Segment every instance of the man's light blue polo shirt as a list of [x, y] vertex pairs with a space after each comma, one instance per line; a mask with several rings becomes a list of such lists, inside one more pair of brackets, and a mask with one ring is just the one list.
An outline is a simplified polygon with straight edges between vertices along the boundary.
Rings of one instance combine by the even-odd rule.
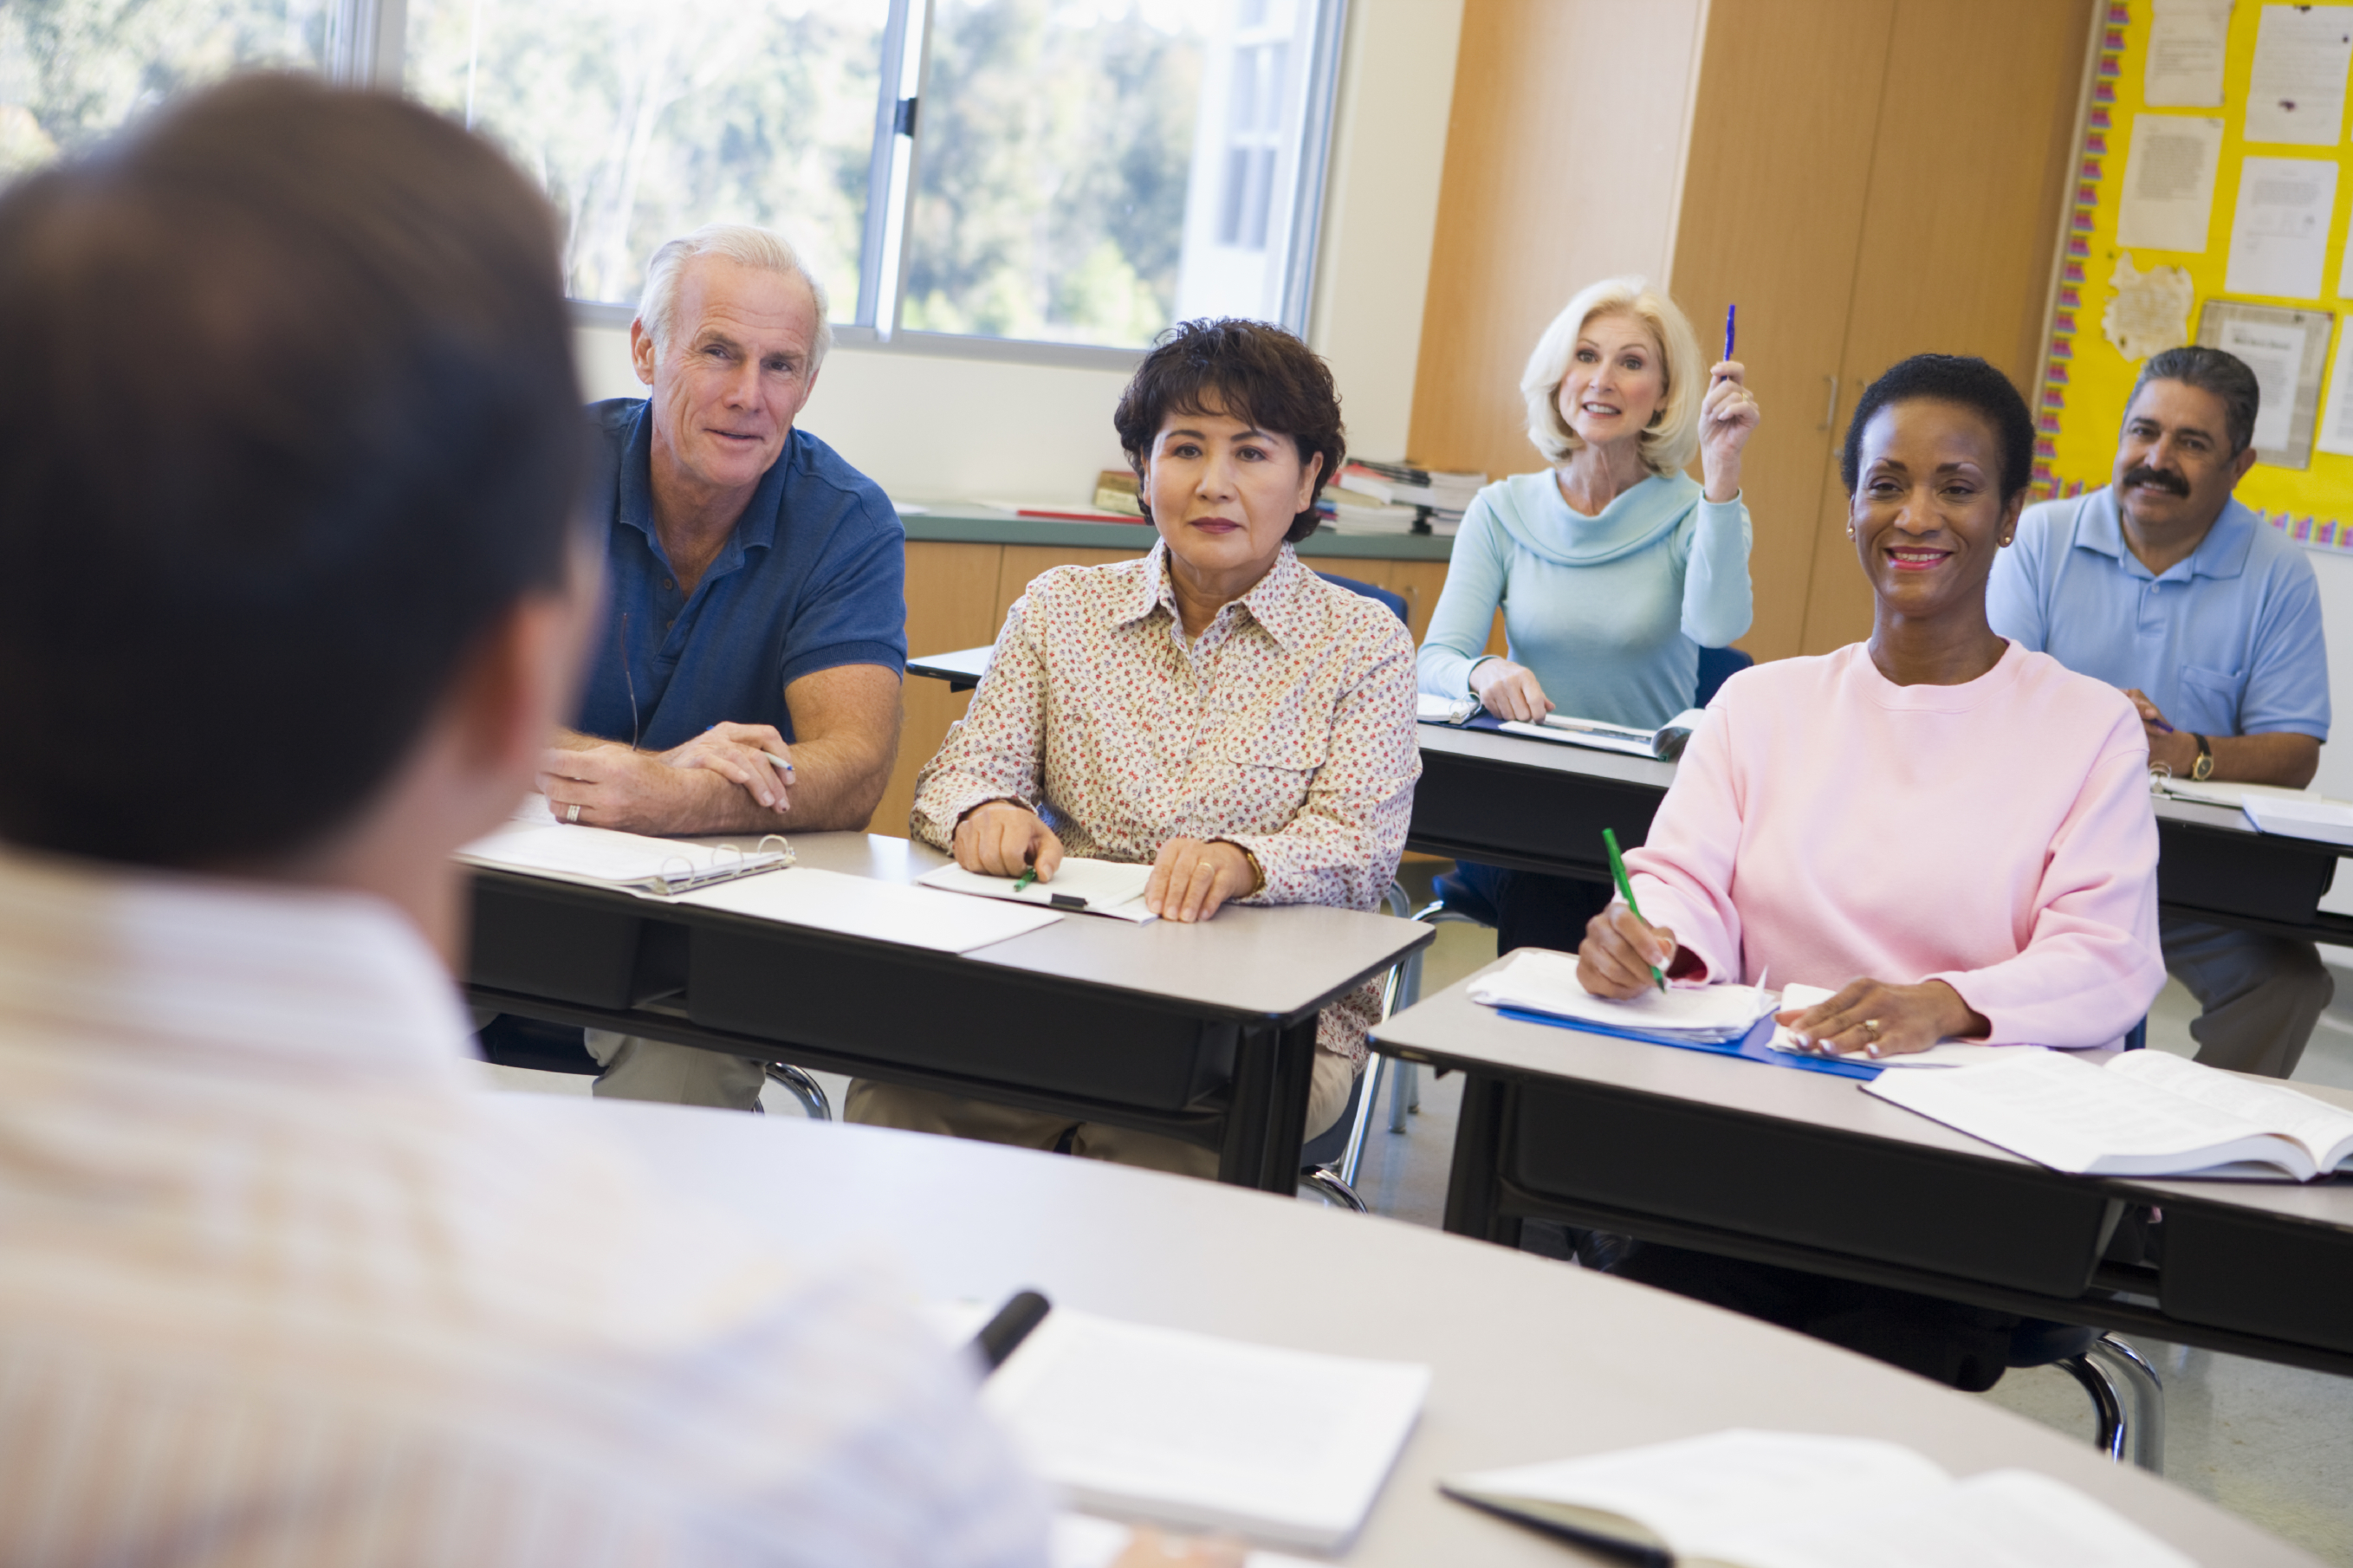
[[650, 487], [651, 420], [647, 401], [624, 397], [590, 405], [594, 468], [583, 502], [607, 528], [607, 608], [575, 726], [585, 733], [667, 751], [722, 721], [774, 725], [788, 742], [796, 737], [783, 689], [802, 676], [849, 664], [873, 664], [902, 672], [905, 658], [904, 531], [884, 493], [817, 437], [797, 428], [759, 484], [730, 538], [690, 594], [681, 594], [655, 530]]
[[1999, 554], [1989, 586], [1988, 613], [1993, 630], [2113, 686], [2142, 689], [2177, 729], [2214, 736], [2295, 731], [2326, 741], [2330, 715], [2323, 624], [2314, 571], [2299, 548], [2232, 498], [2192, 555], [2155, 577], [2126, 544], [2111, 491], [2105, 488], [2084, 497], [2042, 502], [2026, 509], [2012, 544]]

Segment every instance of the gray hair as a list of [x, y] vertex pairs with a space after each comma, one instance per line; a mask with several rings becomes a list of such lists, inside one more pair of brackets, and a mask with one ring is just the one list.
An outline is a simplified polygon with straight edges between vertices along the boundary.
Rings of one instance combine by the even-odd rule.
[[703, 255], [718, 255], [749, 268], [799, 278], [813, 298], [818, 326], [806, 374], [814, 377], [833, 343], [828, 292], [783, 237], [770, 230], [748, 225], [712, 224], [669, 240], [657, 248], [649, 262], [638, 316], [659, 353], [667, 344], [674, 320], [678, 277], [686, 261]]
[[2151, 357], [2145, 364], [2126, 402], [2129, 410], [2146, 385], [2153, 380], [2174, 380], [2210, 393], [2223, 403], [2227, 433], [2233, 458], [2251, 446], [2260, 406], [2260, 384], [2253, 372], [2240, 358], [2218, 349], [2193, 345], [2167, 349]]
[[1641, 276], [1605, 279], [1579, 291], [1546, 330], [1531, 353], [1520, 383], [1527, 412], [1526, 434], [1549, 465], [1558, 466], [1585, 444], [1564, 422], [1556, 402], [1585, 325], [1595, 317], [1622, 315], [1638, 321], [1656, 339], [1662, 355], [1665, 397], [1638, 447], [1643, 463], [1656, 474], [1681, 469], [1699, 449], [1700, 406], [1707, 390], [1707, 363], [1685, 316], [1670, 299], [1651, 289]]

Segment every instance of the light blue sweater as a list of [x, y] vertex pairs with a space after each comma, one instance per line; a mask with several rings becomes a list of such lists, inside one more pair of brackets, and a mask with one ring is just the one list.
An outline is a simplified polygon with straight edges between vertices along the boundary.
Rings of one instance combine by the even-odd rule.
[[1549, 470], [1510, 477], [1482, 489], [1470, 506], [1453, 546], [1448, 575], [1418, 658], [1420, 690], [1450, 697], [1467, 697], [1470, 668], [1483, 654], [1494, 611], [1503, 606], [1510, 658], [1531, 668], [1559, 712], [1628, 725], [1655, 727], [1694, 703], [1699, 647], [1726, 646], [1751, 624], [1750, 521], [1743, 502], [1707, 503], [1698, 482], [1683, 474], [1653, 476], [1619, 496], [1596, 518], [1571, 510]]

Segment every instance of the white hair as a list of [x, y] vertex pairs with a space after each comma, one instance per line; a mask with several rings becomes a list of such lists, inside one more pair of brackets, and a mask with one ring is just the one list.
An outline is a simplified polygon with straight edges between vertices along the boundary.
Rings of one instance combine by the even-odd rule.
[[1601, 279], [1577, 293], [1546, 329], [1532, 352], [1519, 384], [1526, 402], [1528, 436], [1550, 465], [1558, 466], [1585, 443], [1563, 423], [1557, 397], [1585, 325], [1596, 316], [1622, 315], [1641, 322], [1659, 342], [1666, 397], [1641, 441], [1641, 459], [1655, 473], [1671, 473], [1687, 465], [1698, 448], [1700, 408], [1706, 391], [1706, 370], [1696, 338], [1684, 314], [1668, 299], [1649, 289], [1641, 276]]
[[807, 374], [814, 377], [833, 343], [828, 293], [787, 241], [771, 230], [749, 225], [712, 224], [669, 240], [657, 248], [648, 264], [638, 315], [659, 354], [668, 343], [674, 320], [679, 273], [690, 258], [714, 254], [752, 268], [798, 278], [809, 290], [815, 304], [817, 332], [810, 348]]

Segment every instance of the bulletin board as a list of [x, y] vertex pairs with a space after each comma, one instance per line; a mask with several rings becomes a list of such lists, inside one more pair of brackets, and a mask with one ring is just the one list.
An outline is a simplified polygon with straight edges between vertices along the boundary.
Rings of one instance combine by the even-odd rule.
[[[2348, 271], [2347, 236], [2353, 207], [2353, 119], [2344, 47], [2353, 47], [2353, 5], [2295, 6], [2245, 0], [2129, 0], [2106, 5], [2094, 53], [2038, 398], [2037, 496], [2075, 495], [2108, 483], [2126, 403], [2143, 360], [2171, 342], [2207, 342], [2241, 352], [2266, 380], [2266, 424], [2258, 427], [2259, 460], [2235, 491], [2239, 499], [2310, 549], [2353, 552], [2353, 271]], [[2299, 382], [2284, 407], [2274, 393], [2293, 377]]]

